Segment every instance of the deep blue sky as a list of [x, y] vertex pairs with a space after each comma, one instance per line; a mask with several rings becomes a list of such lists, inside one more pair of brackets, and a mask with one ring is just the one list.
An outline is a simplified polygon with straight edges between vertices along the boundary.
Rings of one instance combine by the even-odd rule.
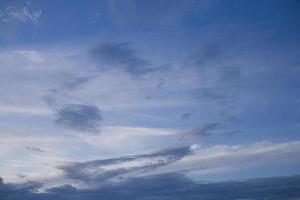
[[[275, 199], [298, 198], [300, 194], [296, 192], [299, 186], [300, 160], [300, 53], [300, 2], [296, 0], [279, 1], [197, 0], [88, 0], [15, 1], [1, 0], [0, 5], [0, 176], [0, 199], [19, 199], [25, 191], [29, 199], [58, 199], [71, 198], [90, 199], [102, 197], [109, 199], [168, 199], [181, 199], [180, 195], [189, 194], [188, 199]], [[278, 195], [272, 188], [291, 183], [295, 188], [286, 187]], [[222, 198], [213, 194], [222, 192], [228, 195]], [[130, 196], [123, 191], [135, 190]], [[239, 186], [235, 179], [243, 180]], [[252, 188], [262, 188], [263, 193]], [[156, 188], [156, 184], [161, 184], [162, 188]], [[246, 192], [254, 189], [252, 194]]]

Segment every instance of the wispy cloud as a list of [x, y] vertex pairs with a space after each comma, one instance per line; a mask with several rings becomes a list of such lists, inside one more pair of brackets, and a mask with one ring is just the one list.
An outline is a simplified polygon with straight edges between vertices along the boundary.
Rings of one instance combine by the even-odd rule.
[[300, 150], [299, 141], [292, 141], [294, 142], [278, 143], [271, 143], [265, 142], [257, 143], [250, 145], [238, 145], [234, 146], [222, 145], [217, 145], [213, 147], [209, 148], [202, 148], [200, 147], [196, 148], [190, 156], [187, 156], [177, 162], [157, 169], [152, 171], [151, 174], [164, 173], [177, 172], [198, 171], [199, 174], [214, 173], [225, 170], [234, 170], [244, 168], [254, 167], [255, 166], [270, 165], [274, 163], [280, 163], [299, 162], [299, 160], [294, 157], [298, 154]]
[[[299, 17], [297, 3], [290, 1], [273, 1], [271, 7], [269, 2], [235, 1], [233, 6], [218, 0], [111, 0], [78, 2], [62, 1], [0, 0], [0, 175], [0, 200], [50, 199], [61, 200], [79, 199], [170, 200], [182, 199], [195, 200], [280, 199], [296, 200], [299, 196], [299, 176], [291, 177], [234, 181], [224, 181], [230, 178], [256, 177], [260, 175], [290, 175], [299, 173], [300, 155], [299, 127], [299, 103], [300, 91], [296, 86], [300, 85], [299, 50]], [[218, 183], [196, 182], [216, 179], [223, 180]]]
[[190, 148], [188, 147], [181, 147], [179, 148], [169, 149], [162, 151], [150, 154], [135, 155], [131, 156], [99, 160], [92, 161], [81, 163], [72, 163], [64, 165], [59, 167], [59, 169], [63, 170], [66, 178], [84, 182], [89, 184], [92, 186], [95, 184], [104, 184], [108, 181], [119, 181], [128, 176], [130, 177], [129, 173], [133, 174], [130, 176], [136, 176], [137, 174], [153, 170], [153, 169], [175, 162], [179, 160], [183, 157], [191, 153]]
[[185, 139], [193, 141], [196, 140], [202, 139], [206, 137], [210, 136], [210, 133], [211, 134], [217, 130], [221, 127], [221, 124], [219, 123], [209, 123], [201, 125], [200, 125], [190, 130], [184, 132], [179, 136], [181, 141]]
[[35, 153], [43, 153], [46, 151], [42, 149], [37, 147], [31, 146], [26, 146], [25, 149]]
[[40, 9], [34, 9], [29, 1], [25, 4], [27, 5], [21, 6], [9, 5], [4, 8], [5, 9], [0, 10], [0, 19], [2, 23], [19, 22], [28, 23], [37, 24], [42, 13], [42, 10]]
[[[197, 171], [201, 174], [216, 173], [220, 170], [235, 170], [252, 165], [263, 165], [287, 158], [286, 163], [298, 161], [291, 155], [296, 155], [299, 151], [293, 134], [285, 134], [285, 130], [293, 129], [292, 133], [297, 132], [296, 128], [291, 128], [297, 119], [297, 111], [288, 103], [298, 98], [293, 88], [297, 85], [299, 71], [296, 67], [296, 58], [285, 52], [285, 59], [273, 53], [279, 49], [286, 52], [291, 52], [282, 47], [267, 48], [261, 45], [263, 40], [257, 41], [244, 37], [235, 43], [227, 39], [225, 31], [214, 27], [206, 27], [203, 17], [203, 25], [184, 31], [176, 30], [172, 25], [184, 28], [199, 21], [193, 13], [204, 7], [202, 3], [181, 1], [178, 4], [170, 1], [152, 3], [132, 1], [128, 4], [120, 1], [107, 2], [109, 16], [116, 12], [115, 17], [132, 15], [132, 18], [122, 17], [127, 22], [138, 20], [132, 27], [144, 21], [147, 26], [157, 22], [160, 26], [148, 27], [146, 35], [140, 28], [142, 35], [128, 34], [129, 30], [125, 30], [123, 36], [111, 34], [106, 38], [100, 36], [96, 39], [103, 42], [97, 45], [96, 40], [48, 45], [25, 46], [0, 49], [0, 92], [1, 158], [1, 175], [8, 181], [19, 181], [18, 174], [26, 175], [21, 181], [34, 180], [55, 185], [75, 181], [86, 183], [115, 179], [127, 180], [143, 176], [171, 173], [187, 173]], [[1, 12], [1, 25], [26, 27], [23, 38], [31, 35], [28, 24], [39, 24], [41, 11], [28, 4], [7, 7], [6, 3]], [[154, 152], [180, 145], [192, 145], [191, 153], [181, 156], [153, 156]], [[286, 143], [245, 144], [249, 138], [261, 141], [265, 135], [269, 140], [286, 138]], [[35, 41], [47, 38], [51, 33], [44, 38], [38, 34], [48, 29], [44, 26], [39, 30], [34, 30], [38, 37], [28, 37]], [[46, 12], [43, 7], [43, 13], [47, 14], [46, 23], [50, 23], [53, 12]], [[279, 119], [274, 112], [287, 114], [286, 120]], [[182, 18], [190, 19], [188, 24], [179, 24]], [[69, 167], [57, 168], [61, 163], [71, 163]], [[172, 26], [172, 35], [166, 28], [162, 24]], [[247, 132], [234, 137], [225, 137], [240, 132]], [[69, 25], [77, 28], [75, 19]], [[103, 165], [104, 159], [111, 164]], [[102, 134], [87, 134], [87, 132], [100, 133]], [[183, 18], [182, 13], [190, 13]], [[241, 36], [245, 32], [237, 30]], [[263, 125], [259, 118], [264, 118]], [[258, 130], [251, 130], [252, 125]], [[107, 24], [103, 21], [104, 30]], [[143, 157], [129, 156], [133, 154]], [[236, 30], [227, 30], [231, 33]], [[250, 43], [249, 48], [244, 48]], [[68, 176], [64, 177], [61, 172]]]

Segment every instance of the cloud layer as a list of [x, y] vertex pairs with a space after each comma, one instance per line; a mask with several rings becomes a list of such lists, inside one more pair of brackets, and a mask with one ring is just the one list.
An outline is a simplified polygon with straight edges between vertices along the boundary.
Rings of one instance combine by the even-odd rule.
[[251, 199], [265, 199], [280, 200], [284, 199], [295, 200], [300, 197], [300, 176], [263, 178], [237, 181], [231, 181], [215, 183], [197, 183], [193, 182], [179, 174], [169, 174], [165, 175], [137, 178], [131, 179], [125, 182], [116, 185], [112, 185], [92, 190], [79, 190], [68, 185], [51, 189], [46, 193], [35, 193], [33, 192], [41, 186], [37, 183], [29, 183], [20, 185], [6, 184], [0, 179], [0, 197], [4, 200], [16, 200], [23, 199], [27, 200], [44, 199], [46, 200], [51, 199], [61, 200], [59, 199], [76, 199], [76, 198], [84, 200], [103, 199], [163, 199], [173, 199], [177, 200], [181, 199], [194, 200], [198, 199], [213, 200]]

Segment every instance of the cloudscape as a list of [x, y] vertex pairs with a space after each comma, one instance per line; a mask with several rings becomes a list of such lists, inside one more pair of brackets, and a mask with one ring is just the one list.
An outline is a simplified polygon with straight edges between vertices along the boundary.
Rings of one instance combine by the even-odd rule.
[[300, 200], [300, 0], [227, 0], [91, 0], [87, 1], [73, 0], [0, 0], [0, 200], [7, 200], [184, 200]]

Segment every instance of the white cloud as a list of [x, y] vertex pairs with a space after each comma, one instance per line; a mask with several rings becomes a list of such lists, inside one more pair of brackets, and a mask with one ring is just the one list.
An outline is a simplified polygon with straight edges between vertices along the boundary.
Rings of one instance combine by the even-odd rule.
[[[202, 101], [196, 98], [197, 89], [205, 87], [213, 88], [218, 85], [217, 78], [211, 79], [212, 75], [202, 79], [196, 69], [189, 68], [171, 67], [166, 71], [159, 71], [154, 74], [134, 77], [116, 68], [101, 71], [94, 66], [86, 56], [87, 47], [81, 48], [67, 45], [63, 47], [46, 47], [38, 49], [9, 49], [0, 51], [0, 114], [2, 131], [15, 133], [4, 134], [0, 141], [1, 176], [10, 181], [20, 180], [16, 175], [20, 173], [26, 175], [26, 180], [39, 179], [52, 170], [56, 177], [63, 178], [56, 168], [57, 162], [66, 161], [84, 161], [155, 151], [175, 146], [180, 130], [203, 123], [218, 119], [220, 107], [214, 103]], [[194, 155], [184, 158], [177, 162], [154, 170], [148, 173], [129, 174], [129, 176], [142, 176], [153, 174], [186, 171], [199, 171], [199, 173], [211, 173], [221, 170], [232, 170], [253, 165], [262, 165], [283, 160], [296, 160], [291, 156], [299, 154], [299, 141], [283, 143], [269, 143], [235, 146], [217, 146], [205, 148], [193, 144]], [[70, 131], [57, 128], [53, 122], [55, 117], [55, 109], [70, 103], [84, 103], [98, 106], [103, 112], [103, 118], [101, 132], [93, 134], [83, 132], [74, 134]], [[192, 122], [181, 122], [177, 117], [188, 111], [193, 112]], [[23, 148], [30, 146], [46, 149], [44, 155], [36, 155]], [[74, 87], [69, 88], [66, 84], [82, 77], [88, 79]], [[54, 99], [53, 105], [48, 105], [44, 98], [48, 95]], [[143, 165], [144, 161], [137, 163], [126, 163], [121, 166]], [[162, 79], [164, 84], [157, 88]], [[214, 76], [218, 76], [218, 72], [214, 70]], [[147, 95], [152, 98], [146, 99]], [[245, 94], [243, 98], [249, 97]]]
[[[89, 134], [85, 133], [78, 136], [83, 141], [95, 148], [104, 153], [105, 157], [125, 155], [132, 154], [137, 154], [139, 153], [156, 151], [169, 146], [173, 146], [175, 143], [176, 131], [175, 129], [159, 128], [133, 127], [117, 126], [103, 127], [100, 134]], [[94, 155], [94, 159], [98, 159], [98, 155]]]
[[33, 62], [38, 62], [38, 63], [43, 61], [43, 57], [36, 51], [32, 50], [16, 50], [15, 53], [22, 56], [27, 59]]
[[15, 21], [26, 22], [34, 24], [37, 24], [42, 13], [42, 10], [40, 9], [33, 9], [30, 3], [28, 1], [27, 5], [26, 5], [22, 7], [12, 6], [14, 5], [8, 6], [1, 12], [0, 19], [2, 22], [3, 23], [9, 23]]
[[[28, 133], [24, 136], [18, 136], [12, 133], [5, 133], [1, 132], [0, 147], [0, 158], [1, 162], [0, 165], [1, 171], [0, 176], [5, 178], [9, 182], [20, 182], [44, 178], [49, 178], [55, 176], [61, 175], [61, 172], [54, 167], [60, 162], [64, 161], [71, 160], [67, 153], [63, 151], [61, 147], [69, 145], [74, 144], [74, 140], [70, 141], [63, 137], [55, 136], [57, 137], [45, 136], [35, 136]], [[32, 151], [29, 147], [41, 149], [43, 152]], [[20, 179], [16, 174], [24, 174], [25, 178]]]
[[[104, 127], [101, 134], [93, 134], [85, 133], [77, 135], [65, 133], [62, 134], [52, 133], [45, 130], [42, 132], [32, 132], [25, 130], [20, 133], [0, 131], [0, 165], [1, 171], [0, 176], [9, 182], [16, 182], [32, 180], [39, 180], [49, 178], [54, 178], [56, 179], [61, 177], [61, 172], [57, 169], [58, 163], [71, 162], [83, 162], [95, 159], [108, 158], [124, 155], [141, 153], [146, 152], [150, 152], [164, 148], [163, 142], [172, 136], [175, 133], [169, 129], [161, 129], [138, 127]], [[16, 174], [23, 174], [27, 177], [20, 179]], [[154, 142], [160, 137], [161, 142]], [[127, 163], [130, 165], [135, 165], [135, 163]], [[145, 145], [146, 141], [149, 144]], [[125, 163], [124, 166], [128, 165]]]
[[177, 162], [154, 170], [147, 175], [151, 174], [155, 174], [177, 172], [182, 172], [197, 171], [197, 174], [206, 174], [213, 173], [217, 172], [221, 170], [234, 170], [253, 167], [261, 166], [265, 165], [270, 166], [278, 164], [283, 165], [290, 162], [299, 162], [300, 146], [300, 141], [290, 141], [292, 142], [276, 143], [261, 142], [248, 145], [236, 145], [232, 146], [226, 145], [218, 145], [208, 148], [194, 148], [194, 155], [187, 156]]
[[[90, 134], [84, 133], [76, 135], [67, 133], [61, 135], [52, 133], [53, 135], [38, 133], [32, 133], [28, 132], [25, 134], [8, 133], [2, 132], [0, 142], [0, 161], [1, 175], [7, 182], [20, 182], [34, 180], [48, 183], [47, 187], [52, 185], [56, 186], [61, 183], [75, 183], [74, 181], [66, 179], [61, 171], [57, 168], [61, 163], [70, 162], [84, 162], [121, 156], [142, 154], [160, 150], [166, 148], [174, 147], [177, 134], [175, 130], [171, 129], [136, 127], [109, 126], [111, 127], [103, 127], [102, 134]], [[294, 141], [278, 143], [262, 142], [246, 145], [216, 145], [209, 147], [204, 147], [196, 144], [191, 146], [193, 154], [185, 156], [180, 160], [175, 162], [146, 172], [142, 170], [134, 171], [121, 175], [125, 178], [130, 177], [144, 176], [176, 172], [198, 172], [195, 174], [202, 175], [225, 171], [231, 171], [261, 166], [270, 166], [278, 164], [287, 164], [291, 162], [299, 162], [298, 156], [300, 153], [300, 141]], [[164, 158], [159, 157], [155, 160], [143, 159], [110, 165], [100, 170], [124, 169], [136, 167], [142, 167], [145, 165], [161, 162]], [[19, 178], [17, 174], [23, 174], [26, 178]], [[97, 172], [97, 168], [93, 168], [91, 173]], [[41, 149], [41, 151], [35, 151], [30, 149]]]
[[53, 111], [47, 108], [40, 107], [40, 108], [35, 106], [35, 107], [18, 106], [8, 105], [0, 105], [0, 114], [13, 114], [30, 115], [49, 115], [53, 113]]

